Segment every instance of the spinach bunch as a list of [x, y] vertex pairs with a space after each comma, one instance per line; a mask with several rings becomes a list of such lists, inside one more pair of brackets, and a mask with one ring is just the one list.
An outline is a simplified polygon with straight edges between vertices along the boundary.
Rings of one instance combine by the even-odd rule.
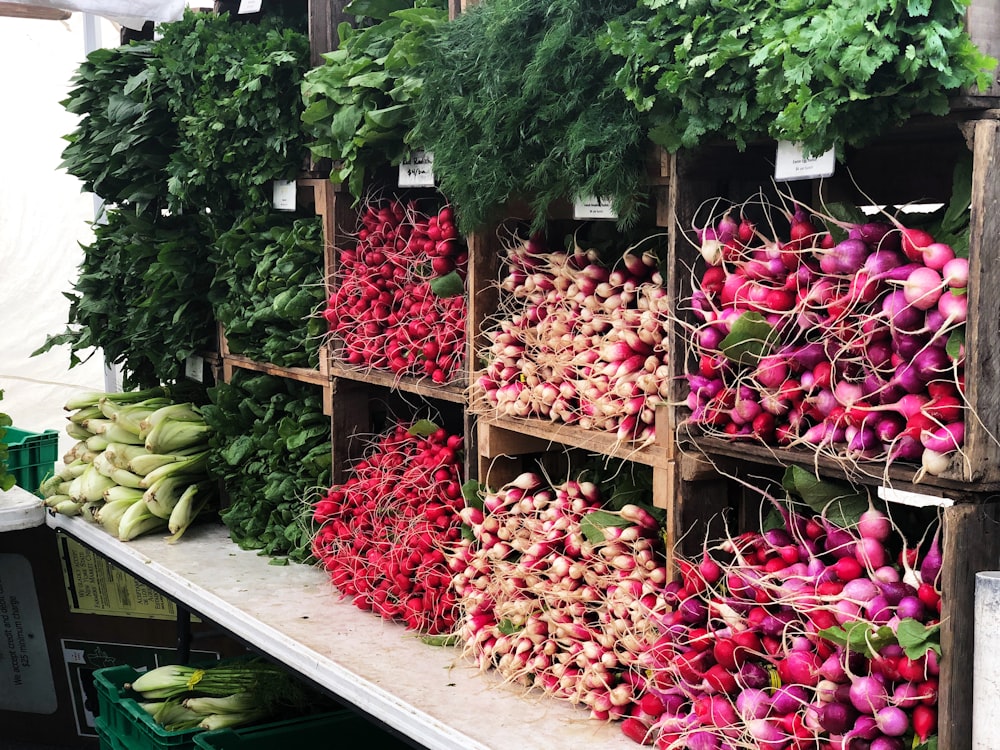
[[344, 9], [357, 17], [357, 29], [346, 23], [339, 26], [340, 47], [323, 55], [324, 64], [307, 72], [301, 86], [305, 106], [302, 117], [306, 129], [312, 139], [308, 146], [316, 157], [335, 160], [330, 178], [337, 182], [346, 181], [351, 195], [362, 198], [367, 173], [386, 164], [399, 165], [410, 149], [407, 136], [412, 126], [413, 101], [419, 93], [423, 81], [414, 70], [423, 58], [428, 37], [448, 20], [445, 0], [355, 0]]
[[209, 473], [223, 481], [228, 502], [220, 514], [232, 540], [244, 549], [259, 550], [260, 554], [301, 563], [312, 562], [311, 543], [314, 532], [310, 495], [321, 488], [324, 492], [332, 483], [331, 430], [330, 420], [322, 411], [322, 396], [318, 387], [278, 377], [237, 370], [228, 384], [222, 383], [207, 390], [211, 403], [202, 407], [203, 416], [214, 431], [210, 444]]
[[165, 206], [167, 188], [165, 169], [176, 140], [176, 129], [164, 99], [165, 87], [150, 64], [155, 54], [154, 42], [135, 42], [130, 45], [113, 49], [101, 48], [90, 53], [74, 75], [68, 97], [61, 102], [65, 109], [79, 116], [78, 127], [64, 138], [70, 143], [63, 149], [61, 167], [83, 182], [83, 187], [111, 203], [133, 205], [140, 210]]
[[[5, 437], [6, 427], [12, 426], [12, 420], [8, 414], [0, 412], [0, 491], [5, 491], [10, 489], [16, 482], [16, 478], [9, 470], [7, 460], [9, 456], [8, 449], [8, 445], [5, 441]], [[0, 401], [3, 397], [3, 390], [0, 388]]]
[[210, 296], [216, 319], [223, 325], [230, 351], [283, 367], [318, 367], [318, 343], [327, 329], [325, 321], [317, 312], [325, 300], [322, 224], [318, 218], [294, 218], [278, 212], [251, 214], [217, 237], [212, 246], [210, 257], [216, 269]]
[[291, 179], [301, 167], [306, 153], [300, 118], [302, 105], [299, 87], [309, 61], [308, 36], [281, 26], [281, 21], [266, 18], [258, 24], [236, 23], [226, 13], [218, 16], [188, 11], [181, 20], [162, 26], [162, 37], [157, 43], [152, 65], [167, 90], [164, 98], [176, 125], [178, 141], [166, 167], [169, 209], [191, 211], [245, 208], [258, 209], [270, 206], [269, 184], [276, 179]]
[[[214, 271], [208, 260], [209, 230], [205, 217], [196, 215], [162, 216], [122, 208], [106, 211], [105, 221], [94, 223], [94, 241], [84, 248], [84, 255], [72, 292], [63, 293], [70, 301], [67, 329], [62, 333], [48, 336], [45, 343], [34, 354], [45, 352], [57, 345], [70, 345], [70, 367], [83, 362], [101, 348], [107, 362], [120, 365], [125, 389], [150, 387], [183, 378], [185, 359], [195, 352], [214, 349], [216, 330], [208, 294]], [[90, 351], [82, 360], [79, 353]]]
[[434, 153], [434, 170], [442, 193], [454, 203], [462, 231], [474, 229], [496, 217], [510, 198], [529, 198], [539, 227], [551, 202], [591, 196], [611, 199], [622, 229], [636, 223], [645, 198], [644, 162], [647, 139], [638, 114], [613, 80], [621, 63], [596, 43], [607, 22], [634, 9], [635, 0], [555, 0], [543, 4], [513, 0], [491, 0], [470, 8], [436, 33], [415, 73], [424, 79], [415, 107], [416, 119], [411, 141]]
[[778, 4], [771, 0], [640, 0], [637, 18], [613, 21], [602, 44], [622, 58], [616, 78], [626, 97], [650, 118], [651, 138], [671, 151], [695, 146], [709, 138], [726, 138], [743, 147], [748, 141], [768, 137], [800, 143], [812, 156], [845, 144], [861, 145], [917, 113], [944, 114], [949, 110], [948, 96], [965, 87], [988, 87], [995, 61], [978, 52], [963, 27], [968, 0], [795, 0]]

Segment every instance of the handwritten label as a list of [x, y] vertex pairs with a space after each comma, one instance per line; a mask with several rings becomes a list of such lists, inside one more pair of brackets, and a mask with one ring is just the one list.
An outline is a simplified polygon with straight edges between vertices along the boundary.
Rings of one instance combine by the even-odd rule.
[[588, 196], [576, 200], [574, 204], [574, 219], [579, 220], [592, 220], [596, 219], [609, 220], [616, 220], [618, 217], [612, 206], [611, 199]]
[[204, 364], [204, 358], [198, 355], [189, 355], [185, 361], [185, 373], [186, 377], [199, 383], [203, 382]]
[[18, 554], [0, 554], [0, 710], [47, 714], [56, 712], [58, 705], [38, 601], [31, 564], [27, 558]]
[[289, 211], [296, 211], [296, 196], [297, 192], [295, 180], [273, 180], [273, 190], [272, 205], [276, 210]]
[[800, 145], [785, 141], [778, 141], [774, 180], [779, 181], [789, 181], [829, 177], [834, 174], [835, 166], [835, 150], [831, 149], [818, 157], [806, 157]]
[[433, 153], [425, 151], [413, 151], [408, 159], [399, 165], [398, 187], [433, 187], [435, 183], [433, 168]]
[[236, 14], [247, 14], [259, 12], [262, 6], [262, 0], [241, 0]]

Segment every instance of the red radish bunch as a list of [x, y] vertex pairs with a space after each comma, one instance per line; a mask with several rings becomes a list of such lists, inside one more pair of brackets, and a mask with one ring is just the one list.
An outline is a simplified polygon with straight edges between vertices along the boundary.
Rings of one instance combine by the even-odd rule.
[[690, 419], [710, 434], [809, 449], [851, 461], [905, 461], [923, 464], [917, 476], [945, 473], [964, 440], [966, 405], [964, 398], [964, 333], [969, 262], [923, 231], [879, 221], [848, 227], [847, 237], [837, 243], [825, 228], [827, 219], [799, 207], [790, 217], [788, 235], [779, 238], [730, 213], [699, 233], [703, 256], [709, 264], [694, 276], [693, 292], [686, 305], [695, 321], [689, 329], [694, 367], [688, 372]]
[[440, 296], [433, 282], [455, 273], [458, 284], [464, 282], [467, 264], [467, 252], [459, 241], [451, 207], [446, 206], [430, 217], [419, 212], [414, 202], [405, 205], [397, 200], [368, 204], [361, 213], [356, 246], [339, 251], [335, 288], [323, 313], [338, 341], [340, 358], [351, 366], [389, 371], [400, 376], [429, 377], [436, 383], [446, 383], [462, 376], [464, 371], [465, 327], [467, 308], [465, 295]]
[[344, 484], [332, 487], [314, 507], [314, 519], [320, 526], [313, 540], [313, 553], [329, 574], [333, 585], [361, 608], [372, 611], [385, 618], [404, 622], [411, 629], [431, 634], [449, 633], [454, 627], [457, 611], [446, 555], [461, 537], [461, 520], [458, 514], [464, 503], [461, 490], [463, 439], [439, 428], [424, 430], [401, 424], [379, 438], [361, 461], [353, 467], [352, 476]]
[[629, 504], [614, 512], [600, 510], [599, 489], [591, 482], [570, 480], [552, 487], [538, 474], [525, 473], [496, 492], [486, 493], [483, 509], [468, 507], [461, 513], [476, 537], [450, 559], [455, 587], [463, 612], [460, 633], [467, 651], [482, 669], [495, 669], [506, 679], [588, 707], [595, 718], [606, 719], [645, 714], [641, 700], [643, 678], [636, 665], [640, 654], [656, 639], [658, 622], [668, 611], [660, 594], [666, 578], [658, 522], [642, 507]]
[[916, 557], [901, 552], [896, 563], [888, 558], [896, 533], [886, 514], [871, 508], [852, 529], [838, 527], [821, 517], [784, 512], [785, 525], [762, 533], [748, 532], [706, 551], [701, 559], [679, 559], [680, 579], [668, 585], [664, 594], [674, 611], [664, 620], [661, 637], [639, 658], [649, 693], [661, 701], [663, 712], [644, 721], [646, 742], [664, 750], [766, 748], [770, 750], [900, 750], [916, 747], [936, 733], [938, 652], [927, 645], [936, 643], [941, 598], [934, 585], [941, 563], [935, 540], [915, 571]]
[[597, 251], [575, 247], [572, 252], [549, 251], [539, 238], [507, 243], [508, 271], [501, 283], [500, 313], [490, 335], [491, 346], [479, 354], [487, 364], [478, 381], [489, 405], [503, 416], [534, 417], [615, 434], [619, 442], [648, 441], [653, 438], [654, 406], [666, 397], [669, 379], [666, 355], [666, 293], [655, 254], [629, 248], [614, 265], [602, 262]]

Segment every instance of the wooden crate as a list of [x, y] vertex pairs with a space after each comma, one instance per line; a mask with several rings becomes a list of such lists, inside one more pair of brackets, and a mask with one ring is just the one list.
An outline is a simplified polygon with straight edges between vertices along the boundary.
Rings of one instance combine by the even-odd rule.
[[[981, 52], [994, 58], [1000, 58], [1000, 6], [993, 0], [972, 0], [966, 12], [966, 27], [973, 42]], [[986, 91], [981, 93], [977, 91], [969, 93], [990, 97], [1000, 97], [1000, 68], [995, 73], [992, 86]]]
[[[969, 320], [967, 324], [966, 395], [972, 412], [966, 417], [964, 456], [956, 455], [946, 473], [923, 478], [922, 485], [952, 489], [984, 491], [1000, 488], [1000, 419], [1000, 374], [992, 358], [999, 345], [1000, 296], [992, 292], [1000, 286], [1000, 269], [994, 261], [1000, 237], [1000, 217], [995, 208], [1000, 198], [1000, 116], [996, 110], [985, 110], [969, 117], [920, 118], [865, 149], [850, 149], [834, 177], [824, 181], [808, 181], [786, 184], [785, 189], [811, 205], [847, 199], [859, 205], [946, 201], [950, 198], [953, 166], [957, 157], [971, 149], [974, 165], [970, 242]], [[676, 155], [671, 187], [676, 213], [670, 229], [670, 293], [673, 310], [690, 290], [692, 268], [704, 268], [689, 231], [703, 201], [719, 198], [739, 203], [760, 192], [773, 194], [773, 164], [775, 145], [753, 145], [741, 154], [731, 145], [710, 146]], [[697, 364], [678, 355], [671, 361], [679, 444], [688, 449], [758, 460], [817, 465], [822, 471], [850, 473], [854, 481], [908, 483], [919, 469], [911, 464], [864, 462], [850, 469], [836, 459], [815, 458], [813, 453], [705, 438], [697, 426], [687, 425], [685, 373]], [[682, 326], [675, 324], [671, 339], [672, 352], [686, 351]]]

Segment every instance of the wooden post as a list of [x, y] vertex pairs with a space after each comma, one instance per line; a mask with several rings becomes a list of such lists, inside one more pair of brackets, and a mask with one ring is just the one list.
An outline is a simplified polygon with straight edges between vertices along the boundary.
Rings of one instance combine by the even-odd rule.
[[349, 21], [354, 18], [343, 11], [350, 0], [309, 0], [308, 7], [308, 20], [310, 44], [310, 59], [312, 67], [317, 67], [323, 64], [322, 54], [338, 49], [339, 43], [338, 27], [342, 22]]
[[943, 565], [940, 582], [942, 593], [941, 643], [943, 656], [940, 664], [939, 685], [939, 748], [951, 750], [972, 750], [972, 732], [975, 584], [975, 573], [995, 569], [1000, 559], [1000, 503], [969, 502], [943, 508], [942, 531], [942, 549]]

